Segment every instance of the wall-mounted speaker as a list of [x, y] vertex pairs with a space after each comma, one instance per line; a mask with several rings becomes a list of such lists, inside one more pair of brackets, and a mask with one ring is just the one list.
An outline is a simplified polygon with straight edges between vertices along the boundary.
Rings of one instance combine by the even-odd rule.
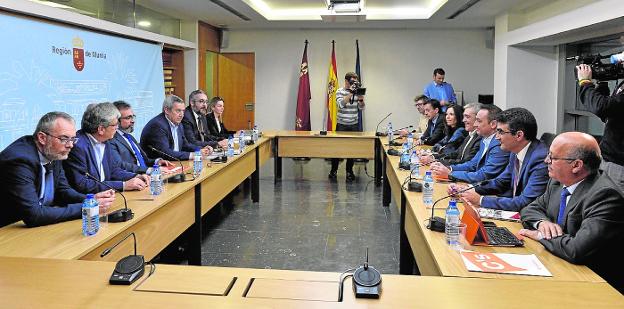
[[229, 38], [230, 34], [228, 29], [221, 29], [220, 44], [220, 48], [223, 49], [228, 48], [229, 44]]

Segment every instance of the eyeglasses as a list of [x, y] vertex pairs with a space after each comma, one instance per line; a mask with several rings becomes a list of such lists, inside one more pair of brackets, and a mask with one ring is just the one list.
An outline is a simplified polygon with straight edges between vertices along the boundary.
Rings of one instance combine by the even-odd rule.
[[513, 134], [511, 135], [515, 134], [515, 132], [509, 131], [505, 131], [499, 128], [496, 129], [496, 134], [500, 135], [509, 134]]
[[546, 156], [546, 161], [550, 162], [558, 160], [564, 160], [569, 162], [567, 163], [569, 163], [578, 159], [574, 158], [558, 157], [553, 157], [551, 153], [548, 153], [547, 158]]
[[201, 103], [203, 104], [208, 102], [207, 100], [201, 99], [199, 100], [192, 100], [197, 103]]
[[134, 120], [138, 117], [135, 115], [127, 115], [129, 116], [122, 117], [119, 119], [128, 120]]
[[69, 143], [75, 144], [78, 142], [79, 138], [77, 137], [71, 137], [63, 136], [59, 137], [51, 134], [47, 132], [42, 132], [47, 135], [55, 138], [59, 140], [62, 144], [69, 145]]

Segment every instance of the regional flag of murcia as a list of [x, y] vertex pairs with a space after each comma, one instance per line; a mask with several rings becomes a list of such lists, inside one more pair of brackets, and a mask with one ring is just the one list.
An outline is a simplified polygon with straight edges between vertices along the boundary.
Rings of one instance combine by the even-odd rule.
[[79, 37], [75, 37], [72, 41], [73, 47], [73, 62], [74, 66], [77, 71], [82, 71], [84, 67], [85, 62], [83, 61], [85, 60], [84, 55], [84, 45], [83, 41]]

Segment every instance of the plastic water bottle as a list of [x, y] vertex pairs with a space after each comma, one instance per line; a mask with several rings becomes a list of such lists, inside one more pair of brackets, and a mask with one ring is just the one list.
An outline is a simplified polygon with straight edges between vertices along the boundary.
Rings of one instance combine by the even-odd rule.
[[432, 176], [431, 171], [427, 171], [423, 179], [423, 202], [426, 207], [431, 207], [433, 204], [434, 182]]
[[197, 147], [194, 153], [193, 168], [193, 175], [194, 177], [198, 177], [201, 173], [203, 166], [201, 149]]
[[94, 194], [87, 194], [86, 198], [83, 203], [82, 208], [82, 234], [85, 236], [89, 236], [94, 235], [98, 232], [99, 228], [99, 206], [97, 201], [94, 197]]
[[227, 157], [233, 157], [234, 155], [234, 145], [233, 136], [230, 135], [228, 139], [227, 150]]
[[255, 143], [259, 138], [259, 133], [258, 126], [256, 125], [254, 125], [252, 133], [252, 139]]
[[387, 126], [387, 129], [388, 143], [391, 143], [394, 139], [394, 134], [391, 121], [389, 122]]
[[414, 140], [413, 135], [414, 134], [410, 132], [407, 136], [407, 142], [408, 148], [414, 147], [413, 146]]
[[163, 185], [161, 172], [159, 167], [156, 163], [152, 168], [152, 171], [150, 175], [150, 194], [156, 196], [161, 194], [163, 190]]
[[245, 147], [245, 134], [244, 130], [241, 130], [239, 134], [239, 148], [241, 154], [244, 151]]
[[402, 150], [400, 158], [400, 165], [404, 166], [408, 165], [410, 161], [410, 157], [409, 148], [407, 144], [408, 143], [404, 143], [402, 147]]
[[616, 63], [624, 62], [624, 52], [621, 53], [612, 55], [610, 58], [610, 62], [613, 64], [618, 64]]
[[416, 150], [413, 150], [411, 155], [410, 158], [410, 163], [411, 177], [414, 178], [419, 178], [420, 176], [419, 167], [420, 163], [419, 161], [419, 157]]
[[456, 205], [456, 200], [452, 198], [449, 202], [449, 206], [446, 210], [446, 219], [445, 230], [446, 240], [448, 245], [454, 248], [458, 248], [460, 244], [459, 243], [459, 236], [460, 232], [459, 229], [460, 217], [460, 213]]

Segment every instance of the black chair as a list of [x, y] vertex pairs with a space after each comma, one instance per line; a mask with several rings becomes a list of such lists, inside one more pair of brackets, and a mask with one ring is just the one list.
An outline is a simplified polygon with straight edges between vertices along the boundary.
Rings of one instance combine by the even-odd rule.
[[556, 136], [555, 134], [547, 132], [545, 132], [541, 135], [540, 140], [541, 141], [547, 145], [549, 148], [552, 143], [554, 139]]

